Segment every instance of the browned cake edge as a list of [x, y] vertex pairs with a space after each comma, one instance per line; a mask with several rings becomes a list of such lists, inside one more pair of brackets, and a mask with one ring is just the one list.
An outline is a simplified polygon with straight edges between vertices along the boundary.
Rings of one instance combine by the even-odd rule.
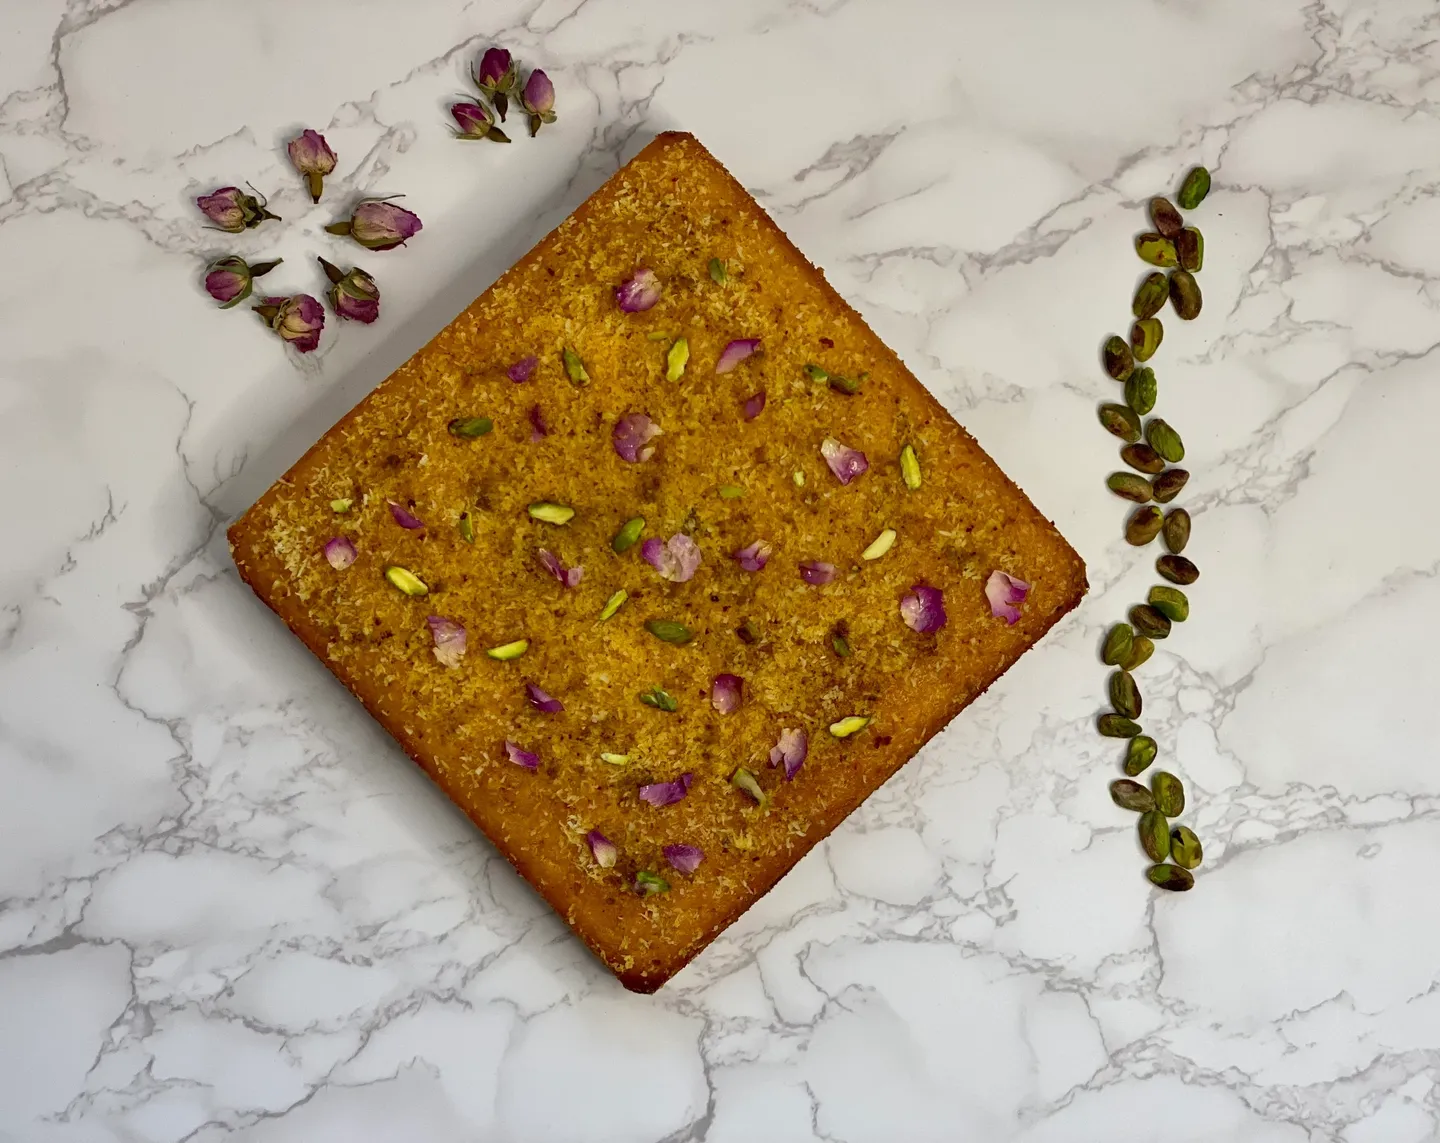
[[[447, 785], [420, 742], [409, 734], [400, 720], [383, 714], [379, 690], [328, 656], [328, 637], [302, 608], [285, 606], [292, 597], [272, 587], [283, 582], [284, 569], [278, 557], [263, 546], [263, 528], [253, 507], [227, 530], [232, 555], [241, 577], [257, 595], [332, 672], [455, 804], [464, 807]], [[976, 697], [980, 697], [1034, 642], [1005, 659], [1001, 667], [968, 697], [962, 692], [941, 712], [905, 735], [915, 746], [859, 796], [823, 815], [794, 849], [775, 855], [777, 859], [753, 871], [764, 887], [713, 925], [706, 941], [657, 969], [617, 971], [584, 932], [572, 925], [572, 930], [614, 972], [626, 990], [652, 994], [770, 890], [811, 848], [827, 836]], [[851, 311], [872, 339], [876, 351], [886, 353], [912, 394], [959, 428], [979, 453], [991, 458], [911, 372], [763, 210], [776, 238], [790, 250], [814, 284], [835, 307]], [[1088, 589], [1083, 563], [1049, 519], [1045, 521], [1063, 548], [1073, 556], [1076, 575], [1071, 591], [1047, 618], [1035, 642], [1078, 604]], [[263, 504], [293, 482], [297, 472], [330, 435], [351, 422], [370, 397], [365, 397], [302, 456], [256, 503]], [[496, 289], [535, 260], [543, 258], [558, 238], [554, 229], [488, 289]], [[632, 163], [655, 151], [684, 141], [704, 151], [692, 135], [682, 132], [663, 132], [631, 159]], [[466, 814], [526, 880], [535, 884], [526, 867], [524, 854], [514, 852], [486, 830], [476, 815]], [[568, 925], [568, 901], [560, 894], [540, 894]], [[584, 218], [595, 197], [606, 193], [603, 186], [569, 216]], [[991, 459], [995, 471], [1018, 496], [1025, 495]], [[712, 159], [744, 196], [750, 194], [712, 155]], [[446, 326], [426, 345], [443, 336]]]

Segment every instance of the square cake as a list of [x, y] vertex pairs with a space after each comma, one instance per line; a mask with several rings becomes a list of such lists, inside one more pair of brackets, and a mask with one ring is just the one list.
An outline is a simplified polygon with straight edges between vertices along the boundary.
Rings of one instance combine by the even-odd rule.
[[240, 575], [455, 802], [629, 990], [651, 992], [680, 970], [1078, 602], [1087, 588], [1082, 562], [1065, 540], [794, 247], [745, 190], [692, 136], [668, 132], [655, 140], [334, 427], [229, 530]]

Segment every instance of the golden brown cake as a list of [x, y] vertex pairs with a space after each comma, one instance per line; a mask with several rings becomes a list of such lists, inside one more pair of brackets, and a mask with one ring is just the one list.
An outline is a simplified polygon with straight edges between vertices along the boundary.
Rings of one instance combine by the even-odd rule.
[[[322, 438], [228, 533], [241, 575], [531, 883], [630, 990], [652, 992], [689, 961], [1076, 604], [1087, 589], [1082, 562], [1051, 525], [799, 253], [740, 185], [688, 134], [658, 138]], [[634, 518], [644, 519], [640, 540], [627, 548], [616, 536]]]

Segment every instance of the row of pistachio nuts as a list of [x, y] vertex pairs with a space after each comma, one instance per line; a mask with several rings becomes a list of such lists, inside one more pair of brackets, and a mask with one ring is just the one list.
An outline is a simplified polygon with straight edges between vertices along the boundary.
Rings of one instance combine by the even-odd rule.
[[[1102, 354], [1107, 374], [1124, 385], [1124, 404], [1107, 403], [1098, 411], [1103, 427], [1125, 442], [1120, 457], [1134, 472], [1114, 472], [1106, 484], [1118, 496], [1140, 505], [1127, 521], [1125, 535], [1131, 545], [1144, 546], [1163, 533], [1169, 553], [1156, 560], [1157, 572], [1173, 584], [1187, 585], [1198, 580], [1199, 570], [1181, 553], [1189, 541], [1191, 519], [1182, 507], [1165, 512], [1155, 505], [1173, 501], [1188, 482], [1189, 472], [1177, 466], [1186, 452], [1180, 434], [1162, 418], [1148, 417], [1158, 401], [1158, 386], [1153, 369], [1143, 364], [1157, 352], [1165, 331], [1157, 316], [1168, 298], [1179, 317], [1187, 321], [1199, 315], [1202, 299], [1193, 275], [1203, 266], [1203, 234], [1186, 225], [1178, 209], [1167, 198], [1157, 197], [1149, 204], [1155, 231], [1137, 237], [1136, 248], [1143, 260], [1173, 272], [1147, 274], [1138, 287], [1131, 307], [1135, 320], [1128, 342], [1115, 335], [1106, 340]], [[1173, 624], [1188, 619], [1189, 600], [1180, 588], [1158, 585], [1129, 614], [1129, 622], [1115, 625], [1106, 638], [1101, 658], [1116, 669], [1109, 678], [1110, 712], [1099, 717], [1100, 734], [1128, 740], [1124, 766], [1127, 777], [1112, 784], [1111, 795], [1118, 805], [1139, 812], [1140, 843], [1153, 864], [1146, 874], [1155, 885], [1170, 890], [1188, 890], [1203, 852], [1198, 838], [1190, 828], [1169, 823], [1184, 810], [1184, 787], [1174, 774], [1156, 771], [1148, 789], [1133, 779], [1153, 764], [1159, 748], [1138, 723], [1144, 705], [1133, 671], [1154, 653], [1154, 640], [1167, 637]], [[1178, 197], [1184, 209], [1193, 209], [1208, 193], [1210, 178], [1202, 167], [1187, 175]]]

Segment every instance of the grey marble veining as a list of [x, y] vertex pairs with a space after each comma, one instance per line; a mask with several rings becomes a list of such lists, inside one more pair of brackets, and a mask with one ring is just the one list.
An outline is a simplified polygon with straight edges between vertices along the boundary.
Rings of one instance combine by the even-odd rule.
[[[1440, 851], [1440, 670], [1428, 639], [1440, 624], [1440, 520], [1429, 492], [1440, 409], [1440, 10], [1431, 0], [988, 2], [965, 0], [662, 0], [416, 1], [26, 0], [0, 6], [0, 1057], [0, 1140], [47, 1143], [491, 1141], [618, 1143], [1187, 1140], [1410, 1143], [1440, 1138], [1440, 908], [1428, 882]], [[690, 967], [653, 999], [627, 995], [236, 578], [222, 529], [333, 422], [650, 138], [668, 127], [693, 131], [718, 155], [1085, 555], [1093, 588], [1085, 604]], [[1151, 581], [1150, 561], [1120, 541], [1124, 506], [1103, 490], [1115, 453], [1093, 410], [1115, 392], [1094, 361], [1099, 337], [1125, 327], [1144, 203], [1197, 161], [1213, 168], [1200, 320], [1166, 325], [1159, 411], [1186, 435], [1196, 613], [1143, 669], [1147, 724], [1187, 786], [1208, 858], [1194, 893], [1161, 899], [1146, 886], [1130, 820], [1107, 799], [1118, 751], [1092, 730], [1105, 684], [1097, 640]], [[324, 228], [356, 193], [403, 193], [427, 226], [407, 249], [363, 257], [385, 294], [378, 324], [329, 330], [313, 356], [291, 356], [245, 312], [217, 313], [198, 285], [211, 256], [284, 257], [266, 292], [321, 291], [313, 256], [351, 256]], [[557, 81], [559, 123], [507, 147], [452, 142], [443, 110], [479, 51], [498, 40]], [[204, 229], [193, 195], [248, 178], [285, 220], [233, 239]], [[341, 157], [318, 206], [286, 165], [282, 142], [303, 125], [322, 129]]]

